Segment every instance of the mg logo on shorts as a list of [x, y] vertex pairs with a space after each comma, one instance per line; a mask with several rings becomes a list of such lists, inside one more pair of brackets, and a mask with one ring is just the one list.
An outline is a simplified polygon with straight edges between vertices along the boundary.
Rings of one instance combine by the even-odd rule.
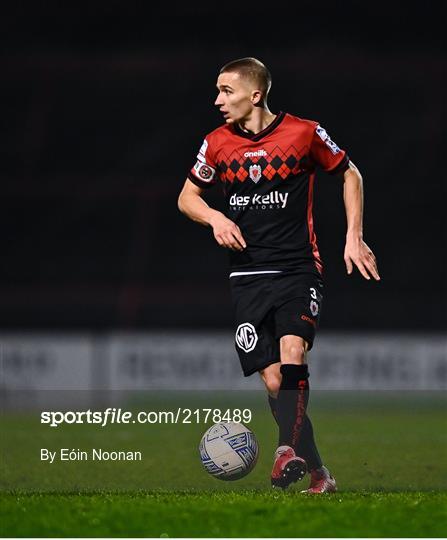
[[235, 338], [236, 343], [238, 347], [247, 353], [253, 350], [257, 344], [258, 338], [256, 331], [254, 327], [251, 323], [246, 322], [239, 325], [236, 331]]

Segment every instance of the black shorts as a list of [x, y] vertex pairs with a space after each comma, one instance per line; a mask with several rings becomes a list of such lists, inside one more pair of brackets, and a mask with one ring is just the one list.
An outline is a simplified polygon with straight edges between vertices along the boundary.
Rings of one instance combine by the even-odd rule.
[[237, 275], [230, 278], [230, 286], [236, 323], [235, 344], [245, 377], [272, 364], [280, 361], [279, 339], [285, 335], [295, 335], [303, 338], [308, 343], [308, 351], [312, 348], [321, 310], [323, 287], [322, 279], [313, 273], [288, 272], [247, 275]]

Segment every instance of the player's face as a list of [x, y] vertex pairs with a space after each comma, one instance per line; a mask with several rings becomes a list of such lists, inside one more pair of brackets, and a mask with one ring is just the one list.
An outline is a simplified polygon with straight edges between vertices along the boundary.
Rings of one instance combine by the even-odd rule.
[[219, 75], [217, 82], [218, 95], [215, 102], [224, 116], [225, 120], [228, 124], [247, 120], [251, 115], [259, 94], [247, 80], [240, 77], [239, 73], [233, 73], [223, 73]]

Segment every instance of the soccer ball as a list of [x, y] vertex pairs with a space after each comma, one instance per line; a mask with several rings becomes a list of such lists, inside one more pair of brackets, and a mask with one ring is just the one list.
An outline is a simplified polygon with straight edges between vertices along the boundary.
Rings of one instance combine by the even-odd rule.
[[233, 422], [226, 423], [218, 423], [209, 428], [204, 434], [201, 440], [199, 448], [201, 460], [207, 472], [216, 478], [223, 480], [237, 480], [247, 475], [254, 467], [257, 461], [259, 450], [258, 443], [253, 432], [242, 424]]

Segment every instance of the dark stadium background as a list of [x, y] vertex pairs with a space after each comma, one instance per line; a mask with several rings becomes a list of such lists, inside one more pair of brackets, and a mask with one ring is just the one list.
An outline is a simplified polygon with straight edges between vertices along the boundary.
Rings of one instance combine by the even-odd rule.
[[[2, 262], [0, 268], [0, 326], [6, 330], [91, 330], [170, 328], [231, 328], [232, 318], [228, 287], [226, 254], [214, 242], [210, 231], [191, 222], [177, 211], [176, 199], [205, 134], [222, 123], [218, 111], [213, 108], [218, 67], [235, 58], [255, 55], [269, 66], [274, 76], [270, 102], [273, 112], [281, 110], [320, 121], [339, 145], [346, 148], [364, 176], [366, 199], [364, 226], [366, 241], [377, 254], [382, 282], [369, 284], [357, 274], [346, 278], [343, 257], [345, 226], [340, 181], [319, 172], [314, 207], [319, 246], [325, 263], [326, 293], [322, 322], [324, 329], [439, 331], [445, 327], [445, 249], [446, 45], [443, 39], [443, 16], [434, 3], [412, 10], [408, 3], [343, 3], [342, 12], [336, 3], [299, 2], [294, 8], [278, 2], [268, 8], [218, 3], [149, 5], [118, 2], [82, 4], [16, 3], [4, 9], [0, 22], [3, 53], [0, 60], [2, 117], [0, 141]], [[223, 209], [220, 190], [214, 191], [208, 201]]]

